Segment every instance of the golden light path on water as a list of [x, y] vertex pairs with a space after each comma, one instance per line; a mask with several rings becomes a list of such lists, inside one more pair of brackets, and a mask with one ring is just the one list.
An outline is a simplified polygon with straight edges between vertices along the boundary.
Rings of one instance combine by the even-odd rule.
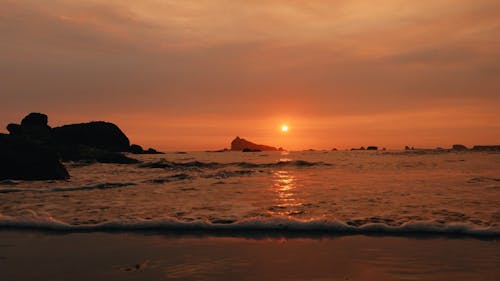
[[[297, 197], [296, 190], [298, 188], [296, 176], [289, 170], [277, 170], [273, 172], [273, 185], [272, 189], [275, 193], [277, 195], [276, 200], [277, 204], [272, 208], [270, 209], [270, 213], [277, 215], [284, 215], [288, 216], [295, 215], [302, 212], [298, 210], [294, 210], [294, 208], [302, 206], [303, 202]], [[292, 161], [287, 158], [283, 158], [279, 160], [283, 162]]]

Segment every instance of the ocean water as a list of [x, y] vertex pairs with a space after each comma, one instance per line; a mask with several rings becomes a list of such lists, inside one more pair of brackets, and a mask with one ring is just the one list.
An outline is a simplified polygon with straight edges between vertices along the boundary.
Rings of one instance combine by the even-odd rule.
[[258, 233], [262, 234], [287, 233], [342, 235], [366, 233], [398, 235], [426, 234], [500, 237], [500, 153], [472, 152], [399, 151], [308, 151], [304, 152], [258, 152], [254, 153], [228, 152], [218, 153], [208, 152], [169, 153], [162, 155], [132, 155], [143, 162], [136, 165], [65, 163], [72, 177], [66, 181], [0, 181], [0, 228], [23, 228], [62, 231], [118, 230], [123, 231], [178, 231]]

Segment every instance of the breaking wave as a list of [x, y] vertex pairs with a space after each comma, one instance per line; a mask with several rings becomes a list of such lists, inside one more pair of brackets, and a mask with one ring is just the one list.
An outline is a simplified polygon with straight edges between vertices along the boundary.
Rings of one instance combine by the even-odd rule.
[[367, 224], [362, 226], [352, 226], [339, 221], [317, 220], [310, 220], [306, 221], [280, 218], [266, 219], [252, 219], [235, 222], [231, 220], [218, 220], [214, 222], [205, 221], [191, 222], [182, 222], [174, 219], [166, 220], [153, 220], [119, 221], [87, 225], [73, 225], [50, 218], [16, 218], [0, 215], [0, 229], [31, 230], [39, 230], [65, 232], [106, 232], [111, 231], [134, 232], [162, 231], [167, 232], [191, 232], [212, 234], [259, 235], [289, 235], [298, 234], [306, 236], [311, 235], [356, 235], [360, 234], [369, 235], [407, 236], [418, 235], [461, 236], [484, 238], [500, 238], [500, 227], [481, 228], [465, 224], [441, 224], [433, 222], [411, 222], [398, 226], [391, 226], [380, 223]]

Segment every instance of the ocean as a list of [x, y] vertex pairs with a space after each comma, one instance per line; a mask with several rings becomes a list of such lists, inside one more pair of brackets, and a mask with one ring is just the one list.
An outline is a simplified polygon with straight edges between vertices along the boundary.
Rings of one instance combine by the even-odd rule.
[[29, 229], [68, 232], [91, 231], [123, 231], [127, 232], [156, 231], [171, 232], [226, 233], [244, 235], [327, 235], [379, 234], [386, 235], [436, 235], [498, 238], [500, 234], [500, 153], [476, 152], [428, 151], [303, 151], [281, 152], [178, 152], [159, 155], [131, 155], [141, 160], [140, 164], [65, 163], [71, 175], [71, 179], [64, 181], [0, 181], [0, 228], [5, 229]]
[[497, 281], [500, 273], [500, 153], [469, 152], [429, 151], [341, 151], [243, 152], [173, 152], [160, 155], [129, 155], [140, 159], [140, 163], [127, 165], [74, 162], [65, 163], [72, 178], [64, 181], [0, 181], [0, 280], [204, 280], [317, 280], [466, 280]]

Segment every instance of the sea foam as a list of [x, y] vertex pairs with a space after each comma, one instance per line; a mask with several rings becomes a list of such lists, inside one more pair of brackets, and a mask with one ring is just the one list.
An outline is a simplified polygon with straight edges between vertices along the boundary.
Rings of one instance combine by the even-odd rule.
[[252, 219], [228, 223], [214, 223], [207, 221], [184, 222], [172, 219], [158, 220], [115, 221], [96, 224], [74, 225], [63, 222], [50, 217], [22, 218], [15, 218], [8, 216], [0, 215], [0, 229], [29, 230], [40, 230], [64, 232], [101, 232], [112, 231], [135, 232], [160, 231], [171, 232], [193, 232], [211, 234], [221, 233], [243, 235], [276, 235], [299, 234], [305, 236], [312, 235], [353, 235], [357, 234], [398, 236], [427, 235], [480, 237], [487, 238], [500, 238], [500, 227], [481, 228], [465, 224], [441, 224], [433, 222], [411, 222], [398, 226], [391, 226], [379, 223], [367, 224], [359, 227], [347, 225], [343, 222], [323, 220], [311, 220], [305, 221], [301, 220], [277, 218], [265, 219]]

